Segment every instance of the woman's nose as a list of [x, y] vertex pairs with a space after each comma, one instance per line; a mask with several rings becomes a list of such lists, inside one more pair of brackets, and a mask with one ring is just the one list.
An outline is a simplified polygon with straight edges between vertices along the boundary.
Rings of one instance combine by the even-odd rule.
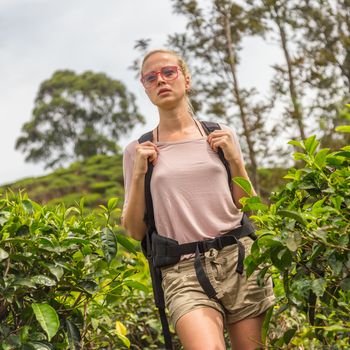
[[157, 73], [157, 85], [159, 86], [161, 84], [165, 83], [165, 82], [161, 74], [159, 73]]

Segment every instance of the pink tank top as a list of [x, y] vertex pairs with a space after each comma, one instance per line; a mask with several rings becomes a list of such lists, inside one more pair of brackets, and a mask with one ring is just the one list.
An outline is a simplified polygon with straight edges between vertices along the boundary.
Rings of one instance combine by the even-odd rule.
[[[229, 187], [226, 169], [216, 153], [210, 147], [206, 136], [193, 140], [170, 142], [156, 142], [159, 149], [158, 161], [154, 168], [151, 181], [151, 191], [153, 200], [155, 224], [159, 234], [177, 240], [180, 244], [195, 241], [212, 238], [225, 233], [240, 225], [243, 213], [235, 206]], [[136, 141], [132, 141], [124, 151], [123, 166], [125, 190], [124, 210], [128, 203], [129, 186], [131, 182]], [[224, 125], [220, 125], [224, 129], [228, 129], [232, 132], [236, 145], [240, 149], [236, 134], [233, 130]]]

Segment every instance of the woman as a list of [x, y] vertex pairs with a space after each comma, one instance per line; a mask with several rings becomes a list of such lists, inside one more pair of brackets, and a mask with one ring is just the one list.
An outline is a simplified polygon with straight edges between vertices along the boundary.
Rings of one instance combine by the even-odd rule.
[[[227, 173], [217, 154], [221, 147], [233, 175], [243, 177], [249, 180], [235, 132], [226, 126], [221, 124], [222, 130], [216, 130], [207, 136], [201, 124], [194, 119], [188, 97], [192, 82], [184, 60], [174, 52], [166, 50], [155, 50], [145, 55], [141, 70], [141, 81], [150, 100], [157, 108], [159, 113], [159, 124], [153, 131], [153, 142], [149, 141], [140, 144], [136, 141], [131, 142], [124, 151], [125, 200], [122, 217], [122, 224], [134, 239], [142, 240], [146, 233], [147, 228], [144, 222], [145, 204], [144, 185], [149, 160], [154, 166], [151, 184], [155, 222], [158, 234], [176, 240], [179, 244], [213, 238], [221, 235], [241, 225], [242, 213], [239, 209], [239, 200], [244, 194], [243, 190], [235, 184], [230, 188], [227, 183]], [[177, 264], [162, 269], [164, 294], [169, 315], [182, 344], [185, 349], [216, 350], [225, 349], [223, 331], [226, 326], [233, 349], [242, 350], [255, 349], [261, 346], [261, 330], [265, 312], [274, 302], [271, 281], [267, 281], [266, 286], [261, 288], [256, 285], [256, 272], [247, 280], [246, 276], [235, 273], [237, 261], [237, 243], [218, 250], [212, 249], [204, 254], [206, 270], [218, 293], [215, 298], [208, 297], [197, 280], [193, 265], [193, 255], [184, 256]], [[240, 239], [248, 254], [252, 241], [248, 236]]]

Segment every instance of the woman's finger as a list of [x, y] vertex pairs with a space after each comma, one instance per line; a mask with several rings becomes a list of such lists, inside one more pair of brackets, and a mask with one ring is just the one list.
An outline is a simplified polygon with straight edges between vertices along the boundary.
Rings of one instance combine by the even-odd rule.
[[211, 141], [213, 139], [221, 137], [226, 137], [231, 138], [231, 136], [230, 132], [223, 130], [215, 130], [215, 131], [209, 134], [208, 136], [208, 140]]
[[159, 151], [159, 150], [156, 144], [155, 144], [150, 141], [146, 141], [146, 142], [140, 144], [137, 146], [146, 147], [153, 147], [158, 153]]

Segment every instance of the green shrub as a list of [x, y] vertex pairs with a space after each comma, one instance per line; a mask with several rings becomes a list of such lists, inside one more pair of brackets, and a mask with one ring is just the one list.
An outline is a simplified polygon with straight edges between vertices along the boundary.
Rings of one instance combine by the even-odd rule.
[[[117, 204], [116, 198], [109, 200], [107, 207], [101, 206], [104, 223], [102, 227], [92, 214], [84, 215], [83, 202], [78, 206], [66, 208], [62, 205], [51, 208], [44, 207], [28, 199], [25, 194], [0, 196], [0, 349], [111, 349], [128, 348], [130, 344], [125, 327], [125, 309], [118, 307], [127, 300], [132, 300], [142, 293], [148, 295], [148, 288], [140, 282], [140, 272], [134, 259], [137, 253], [132, 242], [117, 232], [117, 228], [110, 223]], [[117, 250], [120, 245], [125, 247], [123, 258], [117, 260]]]
[[103, 182], [96, 182], [89, 185], [90, 189], [93, 190], [98, 191], [104, 193], [105, 190], [111, 187], [115, 187], [116, 185], [117, 184], [113, 181], [105, 181]]
[[[343, 147], [340, 151], [332, 152], [327, 149], [318, 149], [319, 142], [313, 136], [302, 142], [290, 141], [292, 145], [300, 148], [300, 152], [294, 153], [294, 158], [305, 165], [297, 169], [291, 168], [285, 178], [289, 181], [281, 191], [273, 195], [269, 206], [265, 205], [258, 196], [243, 199], [244, 211], [257, 211], [253, 218], [258, 228], [259, 239], [253, 244], [251, 255], [244, 260], [248, 273], [252, 273], [259, 264], [262, 268], [258, 280], [261, 284], [266, 274], [273, 273], [279, 309], [273, 322], [275, 326], [270, 333], [275, 336], [269, 341], [275, 348], [290, 346], [304, 346], [308, 349], [315, 348], [330, 348], [335, 349], [348, 348], [350, 337], [350, 246], [350, 146]], [[241, 181], [246, 188], [250, 185]]]

